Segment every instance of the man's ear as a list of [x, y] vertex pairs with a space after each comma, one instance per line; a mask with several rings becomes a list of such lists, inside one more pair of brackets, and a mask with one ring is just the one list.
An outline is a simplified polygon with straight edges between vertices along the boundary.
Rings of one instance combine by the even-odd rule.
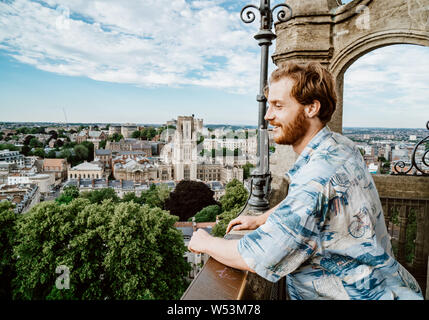
[[312, 118], [318, 115], [321, 107], [320, 101], [316, 100], [314, 100], [313, 103], [310, 104], [305, 107], [305, 111], [306, 115], [308, 118]]

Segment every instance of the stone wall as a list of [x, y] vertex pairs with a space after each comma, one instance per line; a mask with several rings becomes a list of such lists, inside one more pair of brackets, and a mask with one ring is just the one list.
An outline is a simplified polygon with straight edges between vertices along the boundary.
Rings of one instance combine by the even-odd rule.
[[380, 175], [372, 175], [378, 192], [380, 197], [385, 198], [408, 199], [429, 199], [429, 177], [415, 176]]

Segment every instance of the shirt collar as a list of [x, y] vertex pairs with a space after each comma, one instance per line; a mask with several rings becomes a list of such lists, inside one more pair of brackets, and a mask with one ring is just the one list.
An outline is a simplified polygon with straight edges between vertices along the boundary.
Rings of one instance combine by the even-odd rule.
[[332, 136], [332, 131], [326, 126], [320, 130], [304, 148], [291, 169], [286, 173], [291, 180], [295, 174], [303, 165], [307, 164], [310, 159], [312, 153], [319, 147], [321, 143], [327, 139]]

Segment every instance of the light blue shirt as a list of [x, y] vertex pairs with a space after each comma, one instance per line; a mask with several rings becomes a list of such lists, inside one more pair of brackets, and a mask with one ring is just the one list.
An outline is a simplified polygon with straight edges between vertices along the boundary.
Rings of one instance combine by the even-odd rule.
[[351, 140], [324, 127], [308, 144], [300, 155], [293, 167], [287, 174], [290, 179], [288, 195], [268, 218], [265, 224], [241, 238], [238, 245], [239, 252], [245, 261], [256, 273], [270, 281], [274, 282], [287, 275], [287, 285], [291, 299], [423, 299], [420, 287], [410, 273], [396, 261], [392, 252], [390, 237], [387, 231], [380, 199], [373, 180], [358, 149]]

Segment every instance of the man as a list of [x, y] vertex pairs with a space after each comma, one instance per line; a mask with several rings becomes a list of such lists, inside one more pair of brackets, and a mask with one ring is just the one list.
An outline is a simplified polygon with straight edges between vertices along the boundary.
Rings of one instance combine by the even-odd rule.
[[291, 299], [422, 299], [422, 293], [415, 279], [394, 259], [380, 201], [375, 185], [359, 151], [352, 141], [337, 133], [332, 133], [326, 125], [335, 110], [336, 100], [334, 81], [330, 73], [317, 63], [302, 65], [289, 63], [271, 73], [267, 97], [269, 106], [265, 118], [274, 128], [274, 140], [279, 144], [291, 145], [299, 157], [288, 173], [290, 183], [287, 197], [277, 206], [258, 217], [241, 216], [231, 221], [226, 231], [244, 229], [255, 230], [239, 240], [227, 240], [213, 237], [203, 230], [199, 230], [193, 235], [188, 248], [195, 252], [204, 252], [226, 265], [243, 270], [255, 272], [273, 283], [286, 275], [288, 290]]

